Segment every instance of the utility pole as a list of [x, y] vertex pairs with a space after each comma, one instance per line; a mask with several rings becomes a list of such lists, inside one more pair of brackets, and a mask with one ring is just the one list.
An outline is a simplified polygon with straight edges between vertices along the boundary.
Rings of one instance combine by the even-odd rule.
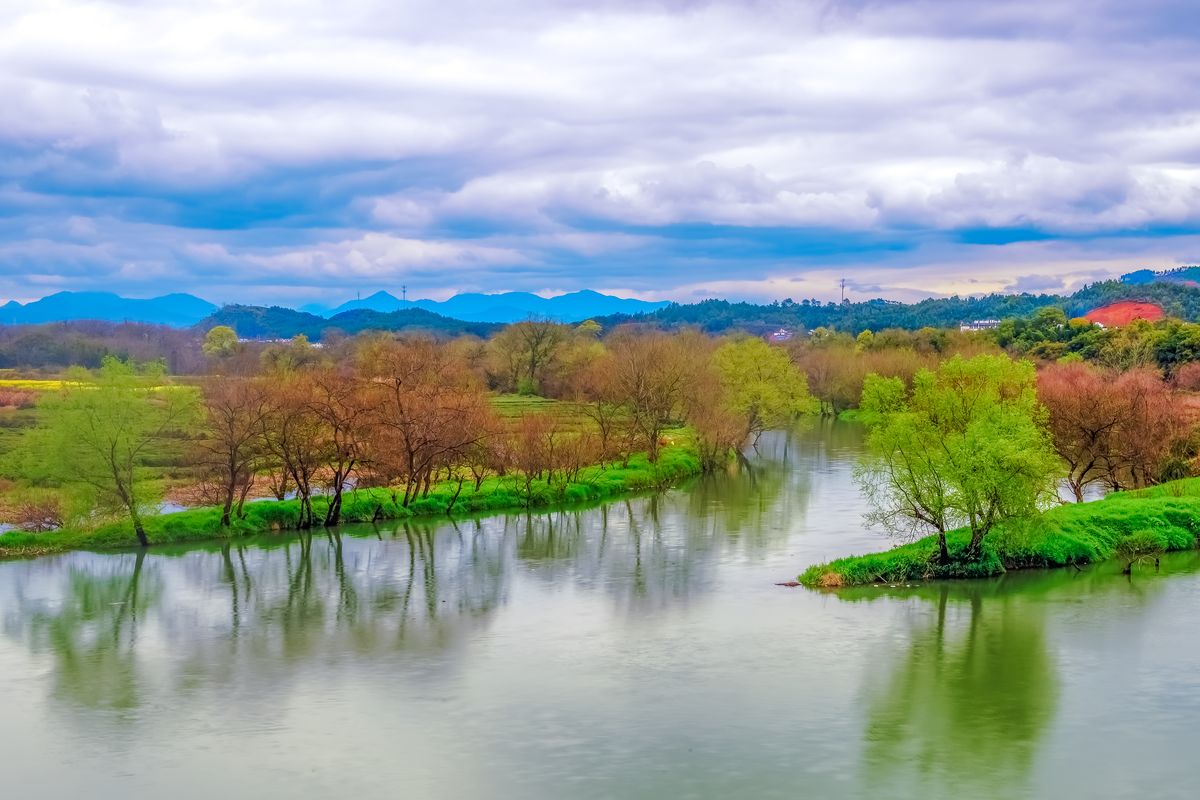
[[844, 303], [845, 301], [845, 293], [846, 279], [843, 277], [840, 281], [841, 297], [841, 302]]

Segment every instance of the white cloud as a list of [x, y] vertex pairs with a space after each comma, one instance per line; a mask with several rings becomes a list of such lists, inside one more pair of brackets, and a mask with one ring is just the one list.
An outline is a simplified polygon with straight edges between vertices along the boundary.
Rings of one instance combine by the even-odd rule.
[[[1193, 11], [1184, 1], [1012, 2], [963, 9], [931, 0], [721, 1], [521, 0], [497, 5], [453, 0], [155, 0], [9, 0], [0, 9], [0, 216], [0, 241], [13, 253], [0, 269], [14, 280], [34, 250], [64, 263], [141, 264], [206, 289], [219, 263], [226, 288], [283, 275], [318, 282], [340, 275], [364, 283], [423, 271], [432, 293], [455, 285], [435, 276], [443, 263], [468, 270], [470, 286], [566, 289], [603, 282], [640, 291], [688, 291], [711, 273], [769, 288], [771, 259], [677, 252], [651, 229], [690, 224], [748, 228], [788, 228], [832, 231], [826, 252], [837, 250], [837, 234], [947, 234], [969, 227], [1027, 228], [1074, 237], [1200, 226], [1200, 71]], [[154, 232], [140, 255], [126, 237], [140, 225]], [[1012, 264], [1000, 287], [1032, 272], [1031, 264]], [[652, 276], [639, 276], [651, 247], [662, 255]], [[914, 266], [885, 252], [886, 269]], [[226, 247], [225, 262], [203, 248]]]
[[401, 238], [379, 233], [368, 233], [359, 238], [266, 255], [247, 255], [243, 260], [267, 271], [298, 278], [309, 277], [364, 277], [383, 280], [397, 279], [413, 268], [442, 268], [449, 270], [463, 267], [518, 264], [524, 263], [528, 260], [515, 250], [481, 244], [455, 243]]

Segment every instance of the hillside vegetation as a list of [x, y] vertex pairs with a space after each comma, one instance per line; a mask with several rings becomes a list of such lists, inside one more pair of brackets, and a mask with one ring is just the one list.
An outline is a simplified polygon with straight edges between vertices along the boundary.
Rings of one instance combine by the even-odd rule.
[[402, 331], [424, 331], [450, 336], [472, 335], [487, 336], [502, 326], [493, 323], [469, 322], [452, 319], [418, 308], [384, 312], [367, 309], [355, 309], [337, 314], [327, 319], [310, 313], [277, 306], [267, 307], [243, 305], [228, 305], [203, 320], [195, 327], [205, 331], [217, 326], [229, 326], [241, 337], [251, 339], [287, 339], [302, 335], [313, 341], [319, 341], [333, 331], [349, 335], [367, 331], [397, 332]]
[[781, 327], [801, 330], [823, 328], [856, 334], [864, 330], [940, 328], [957, 328], [961, 323], [984, 319], [1026, 318], [1043, 308], [1058, 308], [1069, 318], [1081, 317], [1096, 308], [1119, 301], [1139, 301], [1157, 304], [1169, 315], [1188, 321], [1200, 321], [1200, 287], [1174, 282], [1135, 284], [1115, 280], [1095, 283], [1068, 296], [1045, 294], [996, 294], [979, 297], [954, 297], [930, 299], [910, 304], [877, 299], [863, 302], [823, 303], [818, 300], [786, 300], [764, 305], [713, 299], [690, 305], [673, 304], [656, 312], [635, 317], [618, 315], [598, 319], [605, 327], [627, 322], [636, 322], [665, 327], [695, 326], [714, 334], [736, 328], [762, 334]]

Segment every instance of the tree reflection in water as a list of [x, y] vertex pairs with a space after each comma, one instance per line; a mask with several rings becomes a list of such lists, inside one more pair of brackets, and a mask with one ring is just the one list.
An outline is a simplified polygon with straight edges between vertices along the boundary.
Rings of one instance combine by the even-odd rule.
[[[358, 525], [345, 531], [119, 555], [79, 553], [31, 562], [4, 564], [0, 592], [13, 591], [14, 602], [5, 604], [4, 631], [53, 663], [56, 694], [89, 706], [129, 708], [137, 704], [147, 682], [170, 682], [161, 689], [186, 691], [208, 685], [239, 686], [263, 692], [284, 692], [291, 674], [313, 659], [378, 658], [392, 670], [453, 669], [465, 646], [505, 603], [517, 576], [543, 589], [563, 586], [608, 597], [620, 616], [646, 615], [686, 603], [713, 590], [722, 559], [759, 559], [789, 533], [789, 524], [806, 513], [812, 473], [819, 472], [829, 430], [768, 435], [759, 442], [751, 471], [702, 479], [686, 489], [562, 512], [400, 523], [380, 529]], [[435, 654], [437, 659], [402, 658], [417, 653]]]
[[146, 568], [147, 557], [144, 551], [133, 555], [109, 556], [89, 568], [71, 567], [66, 571], [60, 593], [51, 598], [28, 597], [23, 586], [17, 586], [15, 602], [5, 615], [5, 632], [25, 637], [33, 651], [54, 654], [53, 694], [88, 707], [124, 710], [137, 706], [140, 679], [137, 652], [149, 612], [162, 598], [162, 580], [155, 570]]
[[[913, 589], [859, 589], [840, 593], [843, 600], [907, 599], [911, 621], [901, 653], [876, 661], [889, 666], [887, 674], [877, 674], [868, 692], [868, 710], [864, 739], [864, 778], [873, 790], [884, 795], [915, 796], [949, 789], [963, 797], [1028, 797], [1030, 778], [1040, 742], [1056, 713], [1059, 689], [1052, 637], [1047, 634], [1047, 618], [1064, 601], [1103, 609], [1109, 627], [1128, 630], [1135, 640], [1148, 605], [1165, 584], [1159, 579], [1132, 583], [1119, 579], [1111, 563], [1079, 573], [1069, 570], [1015, 574], [996, 580], [936, 583]], [[1186, 552], [1170, 560], [1165, 571], [1194, 571], [1198, 565], [1196, 555]]]
[[268, 669], [281, 692], [288, 667], [309, 659], [440, 651], [450, 659], [506, 600], [517, 563], [523, 576], [543, 585], [563, 584], [609, 595], [622, 612], [646, 612], [683, 602], [711, 585], [717, 559], [749, 522], [743, 514], [694, 524], [692, 505], [725, 492], [741, 493], [783, 491], [784, 480], [763, 469], [750, 490], [742, 477], [700, 488], [698, 492], [646, 496], [588, 509], [440, 522], [407, 522], [389, 529], [353, 528], [343, 532], [117, 555], [80, 553], [39, 561], [4, 565], [5, 581], [15, 587], [15, 600], [5, 612], [5, 632], [54, 662], [56, 694], [87, 706], [127, 708], [137, 705], [145, 681], [162, 679], [161, 670], [147, 678], [144, 662], [169, 652], [179, 690], [221, 682], [244, 680], [247, 674]]
[[895, 659], [893, 673], [871, 700], [866, 733], [865, 765], [867, 781], [879, 791], [894, 790], [903, 797], [953, 787], [965, 796], [1022, 796], [1038, 742], [1054, 712], [1058, 687], [1044, 632], [1045, 606], [1024, 597], [995, 593], [995, 583], [964, 586], [940, 585], [922, 594], [935, 604], [932, 615], [926, 607], [914, 609], [919, 619], [910, 627], [906, 655]]

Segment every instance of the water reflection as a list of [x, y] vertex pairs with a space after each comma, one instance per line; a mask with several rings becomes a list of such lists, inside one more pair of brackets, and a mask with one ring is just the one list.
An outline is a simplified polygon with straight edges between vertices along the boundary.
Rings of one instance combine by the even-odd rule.
[[27, 598], [22, 587], [17, 588], [17, 601], [6, 616], [5, 631], [20, 629], [34, 651], [53, 653], [55, 661], [53, 690], [56, 695], [89, 707], [127, 709], [136, 705], [139, 667], [136, 655], [140, 629], [149, 611], [157, 605], [162, 595], [161, 576], [145, 569], [146, 557], [143, 552], [133, 556], [110, 559], [93, 571], [70, 569], [66, 576], [66, 585], [55, 601]]
[[[0, 565], [0, 600], [5, 634], [53, 663], [54, 695], [89, 707], [132, 708], [154, 690], [185, 690], [269, 673], [272, 691], [285, 692], [289, 667], [317, 658], [408, 657], [405, 668], [433, 663], [439, 671], [457, 670], [467, 643], [487, 626], [507, 601], [516, 575], [552, 591], [565, 587], [604, 598], [619, 617], [644, 618], [711, 594], [719, 582], [722, 563], [759, 560], [776, 551], [806, 518], [814, 483], [832, 467], [846, 471], [862, 439], [858, 428], [823, 423], [788, 433], [768, 432], [749, 455], [750, 469], [699, 479], [683, 490], [568, 511], [381, 526], [349, 526], [341, 532], [125, 554], [78, 554]], [[169, 663], [174, 674], [155, 667], [147, 677], [147, 664]], [[436, 655], [434, 661], [410, 658], [421, 653]], [[764, 586], [779, 575], [763, 575]]]
[[152, 679], [141, 677], [146, 663], [167, 651], [176, 671], [171, 688], [184, 690], [269, 670], [280, 692], [289, 666], [317, 658], [439, 654], [438, 669], [454, 669], [465, 643], [487, 626], [508, 597], [516, 573], [548, 587], [565, 587], [605, 595], [620, 613], [645, 615], [711, 590], [720, 559], [761, 552], [783, 528], [764, 524], [764, 516], [785, 514], [805, 499], [782, 459], [761, 459], [752, 473], [703, 480], [692, 490], [636, 498], [588, 509], [438, 522], [407, 522], [388, 527], [357, 526], [333, 533], [123, 555], [81, 553], [3, 566], [3, 584], [14, 596], [4, 604], [4, 632], [54, 663], [55, 695], [92, 707], [135, 708]]
[[904, 652], [892, 662], [892, 672], [871, 695], [865, 735], [865, 777], [871, 786], [908, 796], [950, 786], [968, 796], [996, 796], [997, 786], [1013, 796], [1022, 796], [1039, 740], [1054, 712], [1057, 690], [1056, 676], [1046, 642], [1045, 606], [1024, 596], [998, 592], [996, 583], [964, 587], [941, 585], [924, 596], [934, 608], [914, 608]]
[[[895, 796], [921, 796], [935, 791], [970, 797], [1027, 797], [1034, 764], [1049, 726], [1056, 716], [1060, 688], [1054, 643], [1047, 631], [1047, 619], [1066, 602], [1105, 610], [1107, 626], [1136, 628], [1148, 605], [1166, 584], [1160, 575], [1143, 574], [1133, 581], [1122, 580], [1110, 564], [1080, 572], [1058, 571], [1012, 575], [996, 580], [932, 584], [910, 589], [865, 589], [842, 592], [843, 600], [906, 600], [908, 605], [902, 645], [877, 663], [888, 664], [886, 670], [871, 674], [864, 731], [863, 776], [871, 790]], [[1184, 552], [1169, 559], [1168, 572], [1179, 574], [1197, 570], [1196, 555]]]
[[[1177, 554], [1129, 579], [1104, 569], [1013, 575], [987, 583], [819, 593], [774, 587], [805, 563], [887, 543], [860, 526], [860, 499], [849, 474], [861, 439], [856, 428], [829, 425], [763, 438], [752, 457], [753, 473], [707, 478], [681, 491], [570, 511], [358, 528], [314, 536], [121, 554], [81, 554], [0, 564], [0, 728], [7, 781], [43, 796], [216, 796], [495, 797], [895, 797], [1126, 796], [1149, 774], [1163, 796], [1191, 797], [1186, 747], [1198, 713], [1200, 654], [1188, 626], [1200, 597], [1200, 553]], [[1102, 776], [1061, 768], [1116, 751], [1146, 771]]]

